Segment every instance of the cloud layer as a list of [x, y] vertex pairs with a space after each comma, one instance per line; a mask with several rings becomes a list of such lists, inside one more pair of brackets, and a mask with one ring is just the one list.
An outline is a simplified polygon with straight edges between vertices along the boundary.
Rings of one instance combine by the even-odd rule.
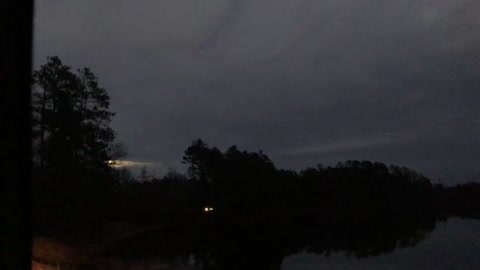
[[100, 83], [110, 91], [113, 109], [117, 114], [114, 124], [120, 138], [130, 147], [129, 159], [160, 160], [167, 166], [178, 166], [183, 151], [193, 139], [200, 137], [221, 148], [234, 144], [252, 150], [263, 149], [281, 167], [298, 169], [320, 162], [333, 162], [350, 158], [371, 159], [409, 166], [433, 177], [447, 178], [451, 181], [461, 181], [478, 174], [480, 122], [479, 60], [480, 38], [478, 13], [480, 1], [466, 0], [461, 5], [455, 0], [388, 1], [238, 0], [201, 2], [192, 0], [158, 1], [44, 1], [37, 1], [35, 23], [35, 65], [41, 64], [47, 55], [58, 55], [67, 63], [76, 67], [89, 66], [100, 78]]

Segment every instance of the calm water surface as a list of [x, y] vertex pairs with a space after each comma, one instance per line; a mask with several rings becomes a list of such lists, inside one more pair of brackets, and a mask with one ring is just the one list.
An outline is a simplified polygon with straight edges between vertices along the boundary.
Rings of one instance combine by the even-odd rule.
[[[234, 270], [239, 269], [302, 270], [325, 269], [331, 270], [346, 269], [422, 269], [480, 269], [480, 220], [468, 219], [450, 218], [446, 221], [434, 223], [430, 226], [416, 226], [417, 231], [408, 229], [409, 223], [399, 225], [404, 231], [389, 234], [390, 229], [396, 229], [382, 222], [384, 230], [379, 236], [374, 233], [382, 227], [378, 225], [355, 240], [356, 234], [350, 234], [342, 229], [339, 233], [332, 235], [332, 231], [325, 232], [315, 229], [311, 231], [299, 229], [300, 234], [277, 233], [267, 236], [259, 232], [259, 227], [252, 227], [252, 231], [236, 236], [237, 232], [231, 234], [209, 235], [204, 239], [198, 238], [179, 239], [183, 234], [172, 235], [168, 240], [168, 234], [154, 235], [147, 235], [135, 242], [125, 242], [125, 252], [122, 260], [126, 266], [120, 270], [161, 269]], [[360, 259], [342, 251], [326, 255], [324, 250], [331, 250], [330, 246], [339, 250], [363, 251], [359, 254], [371, 254]], [[278, 241], [286, 235], [301, 236], [300, 242], [295, 242], [295, 237], [286, 242]], [[319, 253], [308, 253], [306, 248], [314, 249]], [[141, 255], [135, 258], [126, 258], [133, 254]], [[97, 269], [120, 269], [118, 268], [98, 267]], [[316, 231], [321, 231], [320, 235], [314, 236]], [[360, 248], [355, 244], [360, 239]], [[326, 245], [322, 244], [322, 239], [326, 239]], [[216, 238], [211, 241], [205, 241], [212, 237]], [[335, 241], [344, 244], [339, 246]], [[328, 239], [329, 234], [333, 237]]]
[[294, 270], [327, 269], [331, 270], [342, 269], [451, 269], [480, 269], [480, 221], [476, 220], [466, 219], [451, 218], [447, 221], [437, 223], [434, 231], [428, 235], [427, 239], [412, 247], [397, 249], [393, 252], [385, 255], [360, 259], [342, 253], [332, 254], [329, 256], [310, 254], [305, 252], [287, 257], [283, 260], [282, 270]]

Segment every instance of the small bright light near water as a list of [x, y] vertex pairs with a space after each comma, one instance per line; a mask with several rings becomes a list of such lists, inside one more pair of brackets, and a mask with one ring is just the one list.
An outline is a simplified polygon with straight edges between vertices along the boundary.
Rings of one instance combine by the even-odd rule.
[[371, 270], [382, 269], [396, 270], [397, 269], [419, 270], [432, 269], [438, 270], [455, 269], [480, 269], [480, 220], [451, 218], [445, 222], [438, 222], [434, 231], [423, 241], [413, 247], [398, 249], [391, 253], [382, 256], [359, 259], [347, 256], [343, 253], [332, 254], [328, 256], [310, 254], [305, 252], [284, 258], [282, 266], [282, 270], [302, 270], [325, 269], [333, 270], [346, 269], [367, 269]]

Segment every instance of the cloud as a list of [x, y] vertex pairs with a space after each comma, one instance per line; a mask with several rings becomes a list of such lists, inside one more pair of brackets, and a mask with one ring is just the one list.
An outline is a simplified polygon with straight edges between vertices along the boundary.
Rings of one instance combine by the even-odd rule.
[[[418, 164], [421, 170], [444, 170], [444, 160], [455, 155], [457, 164], [472, 164], [468, 149], [478, 149], [480, 109], [479, 101], [480, 40], [479, 1], [466, 0], [460, 5], [457, 0], [415, 0], [374, 2], [365, 0], [327, 1], [301, 0], [216, 0], [200, 2], [192, 0], [162, 1], [38, 1], [36, 5], [34, 59], [36, 66], [45, 61], [46, 55], [59, 55], [64, 62], [76, 67], [91, 67], [111, 96], [112, 111], [117, 112], [112, 125], [130, 149], [129, 158], [135, 160], [158, 160], [169, 166], [178, 166], [183, 152], [193, 139], [201, 137], [211, 144], [222, 148], [233, 144], [252, 150], [262, 149], [273, 156], [287, 149], [310, 152], [309, 156], [319, 158], [314, 152], [340, 159], [349, 158], [355, 150], [359, 157], [362, 151], [372, 159]], [[279, 155], [274, 158], [283, 166], [308, 166], [312, 160], [293, 155], [287, 157]], [[415, 135], [415, 140], [379, 135], [388, 132], [401, 135], [406, 129]], [[474, 165], [468, 165], [450, 174], [479, 173]], [[465, 146], [438, 153], [445, 145], [455, 145], [459, 139]], [[399, 155], [397, 144], [404, 146]]]
[[139, 167], [156, 165], [160, 165], [162, 163], [160, 162], [144, 162], [140, 161], [124, 160], [111, 160], [110, 162], [109, 160], [109, 165], [115, 168], [132, 167]]
[[[125, 168], [138, 175], [141, 171], [144, 166], [150, 175], [157, 177], [161, 177], [165, 173], [171, 168], [176, 168], [177, 170], [178, 166], [166, 164], [165, 162], [159, 161], [150, 161], [128, 160], [113, 160], [109, 161], [109, 165], [114, 168], [118, 169]], [[181, 165], [179, 169], [184, 169]]]
[[324, 142], [292, 149], [285, 151], [285, 154], [292, 155], [320, 154], [331, 153], [339, 153], [347, 151], [357, 151], [384, 145], [401, 143], [409, 141], [413, 139], [413, 136], [409, 134], [397, 134], [395, 135], [386, 133], [379, 136], [365, 137], [360, 137], [352, 138], [341, 140], [328, 142]]

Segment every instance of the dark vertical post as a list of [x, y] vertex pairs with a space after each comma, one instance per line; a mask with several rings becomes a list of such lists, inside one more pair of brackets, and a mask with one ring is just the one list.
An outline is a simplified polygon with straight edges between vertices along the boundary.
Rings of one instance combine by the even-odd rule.
[[5, 270], [31, 270], [31, 244], [32, 240], [31, 225], [31, 119], [30, 108], [32, 45], [33, 0], [6, 0], [1, 2], [0, 6], [0, 177], [1, 181], [0, 192], [0, 229], [1, 233], [0, 262], [0, 269]]

